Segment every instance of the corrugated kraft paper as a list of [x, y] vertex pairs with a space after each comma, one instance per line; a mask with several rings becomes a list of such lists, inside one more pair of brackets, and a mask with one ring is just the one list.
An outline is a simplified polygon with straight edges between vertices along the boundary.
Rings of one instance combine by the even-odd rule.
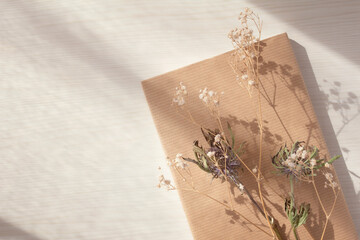
[[[193, 157], [192, 146], [194, 140], [199, 140], [201, 145], [206, 145], [199, 127], [182, 118], [171, 104], [175, 89], [181, 81], [188, 89], [187, 109], [192, 113], [195, 120], [205, 127], [212, 129], [217, 127], [216, 121], [210, 115], [199, 99], [199, 90], [205, 87], [218, 92], [225, 91], [220, 104], [221, 121], [225, 127], [229, 121], [234, 132], [237, 145], [244, 141], [248, 143], [243, 159], [250, 166], [257, 166], [259, 151], [259, 132], [256, 117], [257, 106], [249, 97], [246, 91], [237, 84], [235, 75], [229, 64], [230, 52], [223, 54], [159, 76], [143, 81], [142, 85], [166, 155], [173, 159], [178, 152], [184, 156]], [[264, 88], [262, 99], [263, 125], [263, 149], [262, 172], [265, 178], [263, 186], [263, 194], [270, 214], [278, 220], [284, 239], [292, 239], [291, 228], [284, 211], [284, 198], [290, 190], [288, 177], [274, 174], [274, 168], [271, 163], [271, 158], [284, 143], [290, 144], [295, 141], [305, 141], [312, 145], [319, 147], [320, 151], [330, 157], [290, 43], [286, 33], [263, 40], [264, 46], [262, 53], [263, 61], [259, 68], [260, 78]], [[195, 240], [196, 239], [272, 239], [270, 237], [222, 205], [198, 193], [178, 191]], [[326, 218], [321, 209], [312, 185], [304, 182], [295, 182], [295, 198], [298, 203], [307, 202], [311, 204], [311, 212], [306, 224], [298, 228], [300, 239], [320, 239]], [[357, 239], [357, 235], [342, 193], [340, 193], [335, 209], [330, 219], [324, 239]], [[229, 202], [227, 183], [217, 179], [212, 180], [211, 175], [199, 169], [196, 165], [189, 163], [195, 185], [201, 191], [223, 202]], [[269, 233], [266, 221], [256, 210], [245, 195], [241, 195], [239, 190], [232, 186], [232, 200], [236, 210]], [[320, 195], [328, 213], [335, 198], [331, 189], [324, 188], [325, 178], [320, 173], [316, 180]], [[259, 203], [257, 184], [248, 172], [244, 171], [240, 177], [244, 184]], [[173, 176], [178, 187], [185, 187], [179, 176], [173, 171]]]

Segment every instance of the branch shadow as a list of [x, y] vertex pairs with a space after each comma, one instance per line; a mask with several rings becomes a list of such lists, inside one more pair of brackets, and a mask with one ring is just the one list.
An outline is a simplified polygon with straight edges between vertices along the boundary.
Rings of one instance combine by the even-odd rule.
[[[286, 64], [282, 65], [275, 62], [262, 60], [259, 64], [259, 72], [266, 80], [266, 85], [260, 81], [259, 87], [262, 97], [273, 110], [287, 135], [286, 138], [293, 142], [300, 139], [294, 139], [281, 117], [277, 107], [277, 89], [282, 85], [291, 91], [297, 102], [302, 113], [306, 116], [305, 127], [307, 130], [307, 137], [303, 140], [308, 144], [312, 142], [312, 138], [318, 143], [320, 148], [326, 147], [321, 145], [321, 133], [317, 131], [318, 125], [316, 121], [305, 105], [308, 101], [307, 98], [308, 94], [307, 89], [312, 91], [310, 95], [313, 103], [315, 102], [312, 94], [328, 97], [320, 104], [325, 105], [319, 108], [323, 111], [327, 109], [331, 106], [341, 113], [343, 120], [343, 125], [336, 134], [334, 131], [326, 111], [325, 115], [327, 118], [319, 120], [319, 124], [325, 133], [323, 126], [326, 125], [327, 129], [332, 129], [332, 134], [325, 136], [325, 141], [329, 147], [331, 156], [336, 155], [341, 152], [336, 138], [343, 128], [356, 118], [360, 113], [360, 107], [357, 95], [349, 91], [346, 101], [336, 100], [338, 101], [331, 101], [329, 96], [320, 91], [318, 86], [305, 50], [302, 46], [291, 40], [291, 44], [298, 57], [299, 52], [306, 57], [302, 59], [299, 62], [306, 65], [305, 69], [311, 69], [307, 76], [303, 74], [307, 88], [303, 86], [301, 74], [294, 74], [291, 66]], [[252, 141], [256, 142], [255, 136], [259, 134], [258, 124], [256, 119], [248, 120], [238, 119], [230, 114], [229, 117], [222, 119], [236, 125], [242, 125], [254, 138]], [[318, 235], [321, 228], [325, 225], [326, 217], [320, 210], [318, 214], [314, 213], [305, 226], [305, 227], [311, 235]], [[264, 120], [264, 142], [270, 145], [280, 145], [284, 138], [279, 134], [272, 133], [266, 126], [268, 122]], [[349, 174], [339, 174], [339, 166], [347, 171], [344, 160], [337, 161], [336, 166], [340, 182], [347, 181], [351, 183], [351, 179]], [[328, 239], [334, 239], [334, 230], [330, 221], [324, 236]], [[335, 81], [334, 86], [336, 87], [330, 90], [330, 95], [339, 97], [341, 83]], [[350, 117], [345, 113], [353, 104], [358, 110], [356, 114]], [[350, 188], [348, 199], [352, 199], [357, 197], [353, 184]], [[283, 214], [282, 206], [274, 206], [274, 209]], [[309, 81], [313, 81], [316, 86], [309, 87]], [[299, 190], [299, 194], [304, 191], [304, 187]], [[265, 199], [269, 194], [264, 194]], [[315, 110], [318, 117], [319, 112]], [[331, 201], [329, 198], [325, 202]], [[283, 231], [287, 231], [284, 227]]]
[[[353, 118], [346, 118], [343, 126], [336, 133], [333, 127], [329, 116], [327, 110], [331, 106], [335, 106], [340, 112], [349, 107], [349, 105], [354, 105], [359, 109], [356, 114], [359, 114], [360, 108], [356, 94], [349, 92], [347, 102], [332, 102], [330, 99], [331, 96], [338, 98], [338, 93], [339, 89], [336, 88], [332, 90], [327, 94], [321, 91], [317, 82], [305, 48], [294, 40], [291, 40], [291, 44], [294, 51], [308, 90], [308, 92], [313, 103], [317, 100], [314, 107], [319, 123], [321, 129], [325, 139], [326, 144], [329, 146], [329, 151], [332, 156], [343, 153], [348, 154], [349, 150], [345, 147], [340, 147], [337, 138], [341, 131]], [[360, 200], [359, 193], [356, 193], [354, 185], [350, 175], [352, 172], [347, 169], [345, 162], [345, 158], [340, 158], [335, 163], [335, 167], [339, 181], [342, 186], [342, 191], [347, 201], [354, 201], [358, 209], [360, 206]], [[360, 213], [356, 211], [349, 211], [353, 219], [360, 219]], [[356, 224], [357, 231], [360, 232], [360, 225]], [[333, 86], [337, 87], [342, 86], [335, 82]], [[318, 99], [320, 95], [321, 97], [320, 102]]]

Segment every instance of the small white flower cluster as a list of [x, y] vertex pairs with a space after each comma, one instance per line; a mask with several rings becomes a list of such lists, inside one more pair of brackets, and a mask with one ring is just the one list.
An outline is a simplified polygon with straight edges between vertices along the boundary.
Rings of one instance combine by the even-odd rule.
[[[206, 105], [210, 105], [211, 104], [215, 106], [218, 106], [220, 102], [220, 97], [218, 93], [217, 95], [217, 92], [210, 90], [206, 87], [205, 88], [199, 91], [199, 99], [201, 99]], [[221, 95], [225, 94], [223, 93], [225, 92], [221, 92]]]
[[[241, 77], [241, 82], [247, 82], [249, 86], [253, 86], [255, 85], [255, 81], [250, 79], [249, 81], [249, 76], [247, 74], [243, 74]], [[236, 78], [239, 83], [240, 79], [238, 75], [237, 78]]]
[[306, 150], [301, 146], [297, 149], [296, 153], [296, 157], [299, 157], [297, 158], [301, 157], [302, 159], [306, 159], [307, 154], [308, 154]]
[[219, 143], [220, 143], [221, 139], [221, 134], [217, 134], [214, 139], [214, 144]]
[[247, 47], [251, 46], [251, 45], [256, 39], [253, 35], [253, 30], [250, 29], [246, 26], [243, 27], [239, 29], [237, 28], [231, 30], [228, 35], [228, 36], [233, 42], [237, 44], [237, 43], [241, 44], [237, 46]]
[[175, 158], [176, 159], [170, 160], [168, 157], [167, 162], [170, 167], [173, 166], [177, 167], [178, 168], [184, 169], [188, 166], [186, 162], [183, 160], [182, 155], [181, 153], [178, 153]]
[[332, 173], [326, 172], [325, 174], [324, 172], [325, 179], [326, 177], [327, 182], [325, 182], [325, 186], [324, 186], [325, 188], [330, 187], [334, 189], [338, 187], [339, 187], [338, 183], [334, 181], [334, 178]]
[[[301, 170], [301, 165], [304, 165], [304, 161], [307, 159], [308, 153], [301, 145], [294, 154], [293, 152], [283, 163], [282, 161], [282, 165], [286, 166], [291, 170], [295, 170], [293, 169], [300, 170]], [[316, 165], [316, 161], [315, 159], [311, 159], [310, 162], [310, 164], [312, 167]]]
[[166, 179], [165, 178], [163, 174], [162, 173], [159, 177], [159, 182], [157, 186], [158, 188], [162, 188], [162, 187], [168, 190], [175, 190], [175, 187], [172, 185], [170, 180]]
[[317, 162], [316, 163], [316, 159], [312, 159], [310, 160], [310, 164], [313, 168], [315, 166]]
[[178, 153], [176, 156], [176, 158], [174, 160], [175, 166], [179, 168], [185, 169], [186, 166], [187, 168], [187, 163], [185, 162], [184, 161], [182, 157], [182, 154]]
[[173, 100], [173, 103], [178, 104], [176, 105], [181, 106], [185, 104], [185, 97], [186, 97], [188, 93], [185, 84], [184, 86], [182, 82], [180, 82], [180, 86], [175, 88], [176, 91], [175, 92]]
[[244, 186], [243, 184], [239, 183], [238, 187], [241, 192], [243, 192], [245, 187]]
[[[241, 24], [239, 28], [236, 28], [230, 31], [228, 35], [229, 39], [231, 40], [235, 50], [231, 56], [234, 56], [234, 60], [233, 64], [235, 68], [241, 62], [248, 66], [252, 65], [253, 63], [259, 55], [259, 45], [255, 44], [259, 42], [259, 39], [261, 31], [261, 21], [257, 14], [248, 8], [244, 8], [246, 9], [240, 13], [239, 18]], [[238, 83], [244, 87], [246, 87], [249, 92], [256, 82], [251, 76], [247, 76], [252, 72], [245, 72], [241, 71], [241, 74], [238, 72], [241, 76], [237, 75], [237, 79]], [[256, 29], [257, 31], [255, 32], [251, 29]]]
[[[260, 20], [256, 14], [251, 10], [248, 8], [244, 8], [246, 9], [242, 12], [241, 12], [238, 18], [239, 18], [241, 24], [240, 28], [236, 28], [230, 31], [228, 35], [237, 50], [238, 55], [239, 53], [240, 59], [242, 61], [246, 59], [246, 57], [253, 58], [256, 56], [254, 49], [250, 46], [260, 39], [254, 35], [253, 29], [249, 28], [249, 23], [251, 23], [256, 26], [260, 24]], [[250, 21], [248, 23], [248, 20], [252, 20]]]

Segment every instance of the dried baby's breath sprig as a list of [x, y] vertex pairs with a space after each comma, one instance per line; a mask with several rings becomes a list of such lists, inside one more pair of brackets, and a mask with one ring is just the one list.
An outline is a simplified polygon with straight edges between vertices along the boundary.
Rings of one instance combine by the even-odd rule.
[[339, 185], [335, 180], [332, 173], [328, 172], [323, 173], [325, 177], [328, 182], [325, 182], [325, 187], [330, 186], [334, 194], [334, 198], [332, 206], [329, 212], [326, 210], [318, 191], [316, 184], [315, 185], [314, 172], [313, 174], [314, 169], [312, 169], [312, 184], [316, 193], [316, 195], [320, 204], [322, 210], [326, 217], [326, 219], [324, 227], [322, 233], [321, 240], [323, 240], [328, 223], [331, 216], [335, 207], [337, 200], [338, 197], [341, 190]]
[[[199, 99], [201, 99], [204, 104], [212, 108], [215, 107], [219, 106], [220, 101], [220, 97], [217, 92], [216, 92], [212, 90], [208, 90], [208, 89], [206, 86], [205, 88], [200, 90], [199, 93]], [[222, 93], [223, 95], [223, 92]]]
[[186, 103], [186, 99], [188, 94], [186, 86], [181, 82], [180, 82], [179, 86], [174, 90], [176, 90], [172, 101], [174, 102], [172, 103], [180, 107], [184, 105]]
[[325, 188], [329, 187], [333, 189], [333, 191], [336, 191], [336, 188], [339, 188], [339, 184], [334, 180], [334, 177], [332, 173], [329, 172], [325, 172], [323, 173], [327, 181], [326, 181], [324, 186]]
[[177, 113], [185, 119], [198, 126], [201, 127], [201, 125], [200, 124], [196, 122], [191, 113], [187, 108], [186, 105], [188, 98], [188, 93], [187, 88], [181, 81], [179, 84], [175, 89], [174, 95], [172, 99], [172, 107], [173, 105], [177, 112]]
[[199, 92], [199, 98], [209, 112], [216, 120], [222, 133], [224, 132], [220, 118], [220, 112], [219, 107], [222, 95], [225, 93], [223, 92], [222, 91], [219, 95], [216, 91], [210, 90], [206, 87], [204, 89], [200, 89]]
[[182, 154], [180, 153], [178, 153], [173, 161], [173, 162], [175, 166], [176, 167], [181, 169], [185, 169], [187, 167], [187, 163], [185, 162], [184, 161], [182, 157]]
[[257, 67], [258, 65], [260, 54], [260, 42], [262, 26], [262, 22], [259, 16], [250, 9], [246, 7], [243, 12], [241, 12], [239, 16], [240, 24], [239, 28], [235, 28], [230, 31], [228, 35], [232, 43], [235, 50], [231, 56], [230, 61], [230, 65], [233, 69], [236, 75], [236, 79], [239, 85], [247, 90], [250, 96], [254, 87], [259, 83]]

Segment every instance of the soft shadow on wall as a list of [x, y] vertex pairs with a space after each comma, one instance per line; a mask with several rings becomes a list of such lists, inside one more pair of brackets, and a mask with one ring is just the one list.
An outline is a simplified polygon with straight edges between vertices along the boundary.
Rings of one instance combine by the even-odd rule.
[[360, 34], [360, 29], [359, 25], [360, 19], [360, 1], [356, 0], [347, 1], [331, 0], [322, 0], [314, 1], [308, 0], [299, 2], [293, 1], [280, 1], [282, 0], [266, 1], [255, 0], [250, 2], [255, 5], [260, 9], [271, 14], [279, 19], [283, 22], [288, 24], [300, 31], [321, 44], [330, 48], [354, 63], [360, 66], [360, 48], [357, 48]]
[[5, 240], [12, 240], [16, 239], [17, 240], [42, 240], [42, 239], [35, 236], [11, 224], [1, 219], [0, 220], [0, 239]]
[[[331, 155], [335, 155], [339, 154], [344, 157], [336, 161], [335, 167], [346, 201], [349, 205], [357, 207], [354, 209], [349, 209], [358, 233], [360, 232], [360, 210], [360, 193], [356, 191], [352, 180], [350, 174], [360, 179], [356, 174], [347, 169], [345, 162], [350, 151], [346, 146], [340, 146], [338, 142], [337, 137], [341, 132], [350, 122], [355, 120], [360, 114], [360, 107], [359, 98], [354, 92], [348, 92], [345, 99], [339, 98], [339, 89], [342, 84], [338, 82], [330, 83], [324, 80], [324, 83], [328, 84], [332, 84], [333, 88], [327, 93], [321, 90], [316, 79], [312, 68], [305, 48], [293, 40], [291, 40], [291, 44], [294, 51], [312, 102], [323, 134]], [[342, 116], [343, 124], [337, 131], [334, 130], [327, 111], [330, 106], [339, 112], [340, 116]], [[355, 109], [350, 116], [346, 114], [350, 108]], [[337, 102], [333, 100], [337, 98]]]

